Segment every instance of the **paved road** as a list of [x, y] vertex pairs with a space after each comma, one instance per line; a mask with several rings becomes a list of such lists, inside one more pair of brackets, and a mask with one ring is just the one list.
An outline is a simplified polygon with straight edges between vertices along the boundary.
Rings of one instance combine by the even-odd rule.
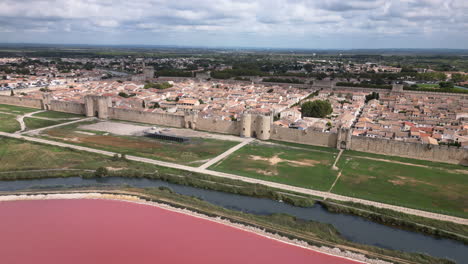
[[225, 152], [210, 160], [199, 167], [199, 169], [206, 169], [223, 159], [230, 155], [234, 152], [255, 140], [252, 138], [245, 138], [243, 142], [231, 148]]
[[[198, 168], [167, 162], [140, 157], [132, 156], [127, 156], [127, 159], [156, 165], [166, 167], [178, 169], [186, 171], [233, 179], [251, 183], [260, 184], [271, 187], [320, 197], [325, 199], [329, 199], [359, 203], [392, 210], [405, 213], [439, 220], [452, 222], [465, 225], [468, 225], [468, 219], [440, 214], [414, 209], [366, 200], [350, 197], [340, 195], [327, 192], [319, 191], [298, 187], [272, 182], [231, 174], [209, 170], [202, 168]], [[108, 156], [113, 156], [117, 153], [101, 150], [54, 141], [30, 137], [25, 136], [23, 135], [0, 132], [0, 136], [21, 139], [51, 145], [75, 149], [88, 152], [96, 153]]]

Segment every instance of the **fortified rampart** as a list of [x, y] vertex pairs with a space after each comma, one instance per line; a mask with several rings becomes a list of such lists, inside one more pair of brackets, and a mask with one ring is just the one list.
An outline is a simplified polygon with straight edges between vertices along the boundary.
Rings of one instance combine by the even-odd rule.
[[468, 152], [466, 149], [446, 146], [437, 146], [425, 144], [404, 142], [392, 140], [352, 136], [350, 146], [351, 150], [380, 154], [404, 157], [418, 159], [433, 161], [468, 165]]
[[154, 113], [142, 111], [131, 109], [126, 109], [110, 107], [108, 110], [109, 118], [113, 119], [138, 122], [165, 126], [176, 127], [180, 128], [184, 127], [184, 116], [180, 115], [169, 114], [159, 113]]
[[85, 115], [85, 106], [83, 103], [73, 102], [55, 100], [51, 100], [50, 103], [49, 110], [60, 112], [63, 112], [76, 114]]
[[233, 121], [221, 120], [213, 118], [205, 118], [193, 113], [186, 113], [182, 115], [146, 112], [141, 110], [114, 108], [110, 98], [98, 96], [85, 96], [85, 104], [81, 103], [52, 100], [46, 94], [43, 99], [33, 99], [10, 96], [0, 96], [0, 104], [7, 104], [42, 109], [49, 109], [55, 111], [95, 116], [104, 119], [115, 119], [182, 128], [188, 128], [211, 132], [238, 135], [245, 137], [253, 137], [263, 140], [274, 140], [351, 150], [426, 160], [458, 164], [468, 164], [468, 149], [445, 146], [438, 146], [416, 143], [411, 143], [392, 140], [370, 138], [357, 136], [352, 136], [352, 131], [348, 129], [339, 129], [337, 134], [317, 131], [311, 129], [301, 130], [287, 128], [273, 125], [271, 116], [244, 114], [240, 120]]
[[4, 104], [22, 106], [26, 107], [42, 109], [43, 108], [43, 104], [41, 99], [35, 99], [19, 97], [11, 96], [6, 96], [0, 95], [0, 104]]
[[330, 147], [334, 148], [337, 147], [337, 133], [326, 133], [309, 129], [304, 130], [292, 129], [284, 127], [277, 126], [273, 125], [272, 128], [271, 139], [281, 141], [319, 146]]

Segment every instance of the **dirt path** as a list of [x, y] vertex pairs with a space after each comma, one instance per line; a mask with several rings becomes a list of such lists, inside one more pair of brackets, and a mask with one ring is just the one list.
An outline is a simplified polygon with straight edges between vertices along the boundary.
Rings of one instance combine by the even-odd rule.
[[16, 133], [20, 133], [26, 130], [26, 126], [23, 118], [30, 117], [35, 114], [47, 111], [45, 110], [41, 110], [39, 111], [28, 113], [24, 115], [18, 115], [16, 118], [16, 119], [20, 124], [20, 130], [15, 132]]
[[65, 126], [71, 124], [93, 120], [97, 119], [94, 117], [88, 117], [90, 118], [86, 118], [72, 121], [68, 122], [62, 123], [55, 125], [45, 127], [36, 129], [34, 130], [24, 131], [20, 133], [21, 132], [17, 132], [17, 133], [24, 134], [36, 135], [40, 133], [41, 131], [45, 130], [62, 126]]
[[354, 158], [359, 158], [371, 160], [386, 162], [391, 163], [405, 165], [417, 167], [428, 168], [432, 168], [432, 167], [425, 165], [409, 163], [392, 160], [376, 158], [369, 157], [363, 156], [351, 156]]
[[253, 139], [255, 138], [245, 138], [243, 142], [233, 147], [221, 154], [207, 162], [203, 164], [198, 168], [202, 169], [206, 169], [211, 166], [218, 162], [227, 157], [236, 151], [255, 140]]
[[332, 191], [332, 190], [338, 181], [341, 176], [342, 172], [343, 171], [340, 171], [337, 176], [335, 180], [328, 191], [330, 194]]
[[[320, 197], [341, 201], [345, 201], [359, 203], [392, 210], [408, 214], [430, 218], [443, 221], [447, 221], [464, 225], [468, 225], [468, 219], [446, 215], [398, 206], [377, 202], [356, 198], [320, 191], [298, 187], [252, 178], [226, 173], [214, 171], [202, 168], [196, 168], [184, 165], [161, 161], [140, 157], [128, 155], [127, 159], [139, 162], [142, 162], [176, 169], [219, 177], [222, 177], [256, 184], [260, 184], [271, 187]], [[0, 132], [0, 136], [26, 140], [28, 141], [51, 145], [79, 150], [93, 153], [97, 153], [111, 157], [118, 153], [69, 144], [65, 143], [42, 139], [24, 136], [24, 135]]]
[[340, 152], [338, 154], [332, 167], [333, 170], [338, 170], [338, 167], [336, 165], [338, 162], [341, 156], [344, 151], [343, 149], [340, 149]]

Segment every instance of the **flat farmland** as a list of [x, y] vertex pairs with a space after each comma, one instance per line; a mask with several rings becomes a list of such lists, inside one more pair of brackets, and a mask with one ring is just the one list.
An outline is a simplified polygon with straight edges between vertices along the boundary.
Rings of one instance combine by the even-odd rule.
[[463, 217], [468, 217], [468, 170], [464, 166], [438, 163], [362, 153], [357, 153], [350, 151], [345, 151], [337, 165], [341, 171], [341, 175], [332, 191], [334, 193], [408, 207]]
[[198, 166], [220, 154], [239, 143], [234, 141], [199, 138], [190, 138], [190, 142], [175, 142], [139, 136], [132, 136], [116, 135], [111, 133], [84, 129], [80, 129], [80, 125], [97, 123], [93, 121], [91, 122], [84, 122], [51, 129], [42, 132], [39, 136], [45, 138], [83, 146], [125, 154], [165, 161], [192, 166]]
[[243, 147], [225, 159], [209, 168], [213, 170], [255, 178], [302, 187], [319, 190], [328, 190], [334, 181], [338, 172], [331, 169], [337, 154], [336, 150], [332, 149], [324, 150], [318, 150], [308, 146], [296, 144], [292, 146], [288, 144], [272, 144], [255, 142]]
[[122, 170], [131, 169], [148, 172], [154, 172], [158, 167], [148, 164], [119, 159], [115, 160], [102, 155], [47, 145], [38, 144], [16, 139], [0, 137], [0, 172], [36, 170], [61, 169], [73, 169], [94, 170], [100, 167], [105, 167], [111, 170]]

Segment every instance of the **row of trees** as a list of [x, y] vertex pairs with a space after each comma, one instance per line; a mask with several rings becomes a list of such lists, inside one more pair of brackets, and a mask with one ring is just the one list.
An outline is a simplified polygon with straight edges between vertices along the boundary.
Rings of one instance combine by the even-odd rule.
[[159, 83], [153, 83], [149, 82], [144, 85], [144, 89], [154, 88], [157, 89], [167, 89], [173, 87], [173, 85], [167, 82]]

